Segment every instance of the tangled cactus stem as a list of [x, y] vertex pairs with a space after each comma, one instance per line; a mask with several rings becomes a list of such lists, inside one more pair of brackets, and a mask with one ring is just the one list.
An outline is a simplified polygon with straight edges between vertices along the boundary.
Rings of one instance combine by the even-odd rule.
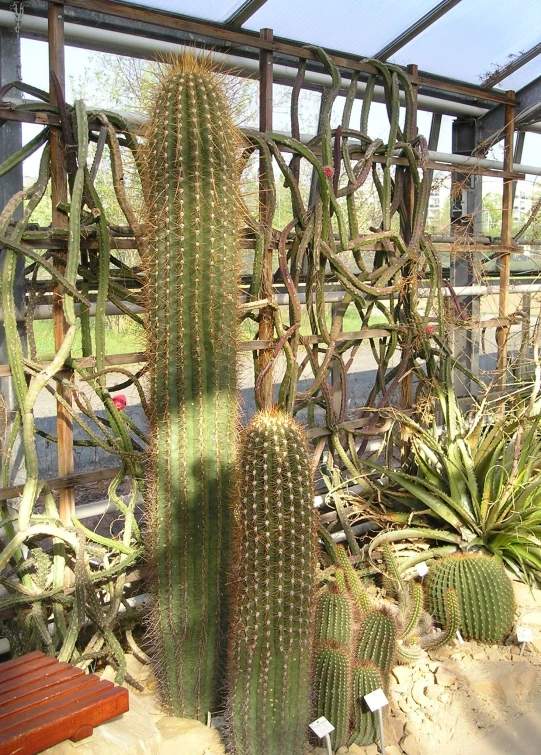
[[238, 214], [238, 134], [232, 122], [220, 77], [193, 57], [185, 56], [168, 65], [156, 87], [140, 166], [149, 229], [148, 248], [143, 261], [146, 279], [147, 329], [147, 357], [151, 370], [149, 403], [153, 410], [146, 501], [148, 524], [148, 554], [153, 574], [151, 585], [154, 601], [150, 623], [154, 663], [164, 706], [172, 715], [205, 719], [208, 711], [216, 709], [219, 664], [227, 621], [230, 499], [234, 484], [236, 424], [237, 240]]
[[344, 574], [347, 587], [353, 598], [359, 614], [363, 614], [371, 608], [371, 604], [367, 593], [363, 584], [362, 580], [353, 567], [344, 548], [338, 545], [336, 552], [339, 564]]
[[314, 669], [314, 684], [317, 703], [316, 717], [324, 716], [335, 728], [330, 737], [333, 750], [340, 748], [347, 743], [349, 730], [351, 683], [350, 655], [347, 649], [337, 646], [333, 643], [327, 643], [318, 647], [316, 651]]
[[457, 554], [442, 559], [433, 566], [427, 578], [427, 585], [429, 608], [438, 622], [445, 625], [448, 620], [445, 602], [446, 592], [451, 588], [456, 590], [460, 609], [460, 630], [464, 637], [491, 643], [501, 642], [511, 630], [514, 618], [515, 605], [512, 584], [503, 567], [494, 557], [481, 555], [465, 554]]
[[395, 618], [386, 607], [370, 609], [362, 618], [358, 636], [357, 659], [371, 662], [378, 666], [382, 674], [386, 686], [388, 678], [396, 656], [397, 634], [397, 624]]
[[421, 643], [424, 649], [429, 650], [434, 650], [448, 643], [455, 637], [460, 625], [460, 606], [456, 590], [450, 588], [446, 590], [444, 597], [444, 606], [446, 621], [444, 631], [438, 636], [434, 638], [428, 638]]
[[355, 661], [352, 672], [352, 688], [354, 732], [349, 740], [348, 745], [355, 743], [359, 746], [370, 745], [378, 739], [377, 716], [371, 712], [364, 700], [364, 696], [382, 687], [383, 683], [380, 670], [376, 665], [365, 661]]
[[405, 622], [404, 628], [401, 633], [401, 638], [405, 638], [414, 633], [418, 625], [419, 621], [424, 605], [424, 594], [423, 587], [419, 582], [412, 580], [409, 584], [409, 594], [404, 591], [403, 596], [408, 595], [408, 599], [404, 601], [403, 611]]
[[317, 534], [313, 503], [313, 481], [306, 444], [301, 429], [289, 415], [275, 411], [257, 413], [245, 430], [238, 458], [238, 497], [235, 514], [233, 583], [234, 589], [234, 610], [229, 642], [229, 690], [227, 710], [230, 751], [236, 755], [302, 755], [310, 713], [309, 681], [312, 645], [316, 571]]

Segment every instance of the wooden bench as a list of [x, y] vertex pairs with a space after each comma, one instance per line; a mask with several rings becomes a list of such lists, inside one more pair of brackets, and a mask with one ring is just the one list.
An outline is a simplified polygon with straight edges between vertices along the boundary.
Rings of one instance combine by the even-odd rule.
[[32, 755], [67, 739], [77, 742], [91, 735], [95, 727], [120, 715], [129, 710], [128, 690], [109, 681], [102, 681], [95, 675], [87, 675], [83, 671], [37, 651], [10, 661], [0, 664], [0, 755]]

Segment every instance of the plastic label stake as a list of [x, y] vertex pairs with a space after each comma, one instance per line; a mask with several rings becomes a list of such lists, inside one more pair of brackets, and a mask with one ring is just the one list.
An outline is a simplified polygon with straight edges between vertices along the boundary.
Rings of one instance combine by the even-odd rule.
[[464, 644], [464, 640], [459, 630], [458, 629], [456, 635], [460, 645]]
[[532, 629], [525, 627], [518, 627], [517, 625], [516, 631], [517, 641], [521, 644], [520, 655], [521, 656], [523, 655], [526, 643], [531, 643], [533, 639]]
[[335, 727], [323, 716], [309, 724], [309, 728], [321, 739], [324, 739], [327, 747], [328, 755], [332, 755], [332, 750], [330, 738], [330, 733], [335, 730]]
[[424, 561], [417, 564], [416, 565], [416, 570], [419, 576], [422, 578], [427, 575], [429, 570], [427, 565]]
[[364, 696], [364, 699], [372, 713], [377, 712], [378, 716], [378, 722], [380, 737], [380, 751], [385, 754], [384, 728], [383, 723], [382, 708], [388, 705], [388, 701], [383, 690], [380, 688]]

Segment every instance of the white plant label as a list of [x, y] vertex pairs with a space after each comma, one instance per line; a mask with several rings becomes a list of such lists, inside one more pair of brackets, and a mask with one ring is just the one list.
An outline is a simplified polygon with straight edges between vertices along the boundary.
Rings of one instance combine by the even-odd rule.
[[429, 570], [427, 565], [424, 561], [417, 564], [416, 563], [416, 568], [418, 575], [422, 578], [427, 575]]
[[388, 705], [388, 701], [382, 689], [380, 688], [364, 696], [364, 700], [372, 712], [376, 712], [378, 710]]
[[321, 739], [332, 732], [335, 728], [325, 717], [321, 717], [309, 724], [309, 728]]
[[459, 630], [458, 632], [458, 629], [456, 635], [458, 640], [460, 644], [464, 644], [464, 640]]
[[532, 631], [530, 628], [522, 627], [517, 627], [516, 630], [517, 641], [520, 643], [531, 643], [533, 639]]

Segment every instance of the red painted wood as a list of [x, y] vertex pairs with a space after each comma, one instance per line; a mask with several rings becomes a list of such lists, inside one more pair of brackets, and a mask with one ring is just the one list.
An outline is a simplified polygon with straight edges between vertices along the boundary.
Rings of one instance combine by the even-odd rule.
[[80, 670], [37, 652], [0, 665], [0, 755], [33, 755], [67, 739], [78, 741], [91, 735], [95, 727], [129, 710], [129, 697], [126, 689], [101, 680], [96, 675], [86, 675]]

